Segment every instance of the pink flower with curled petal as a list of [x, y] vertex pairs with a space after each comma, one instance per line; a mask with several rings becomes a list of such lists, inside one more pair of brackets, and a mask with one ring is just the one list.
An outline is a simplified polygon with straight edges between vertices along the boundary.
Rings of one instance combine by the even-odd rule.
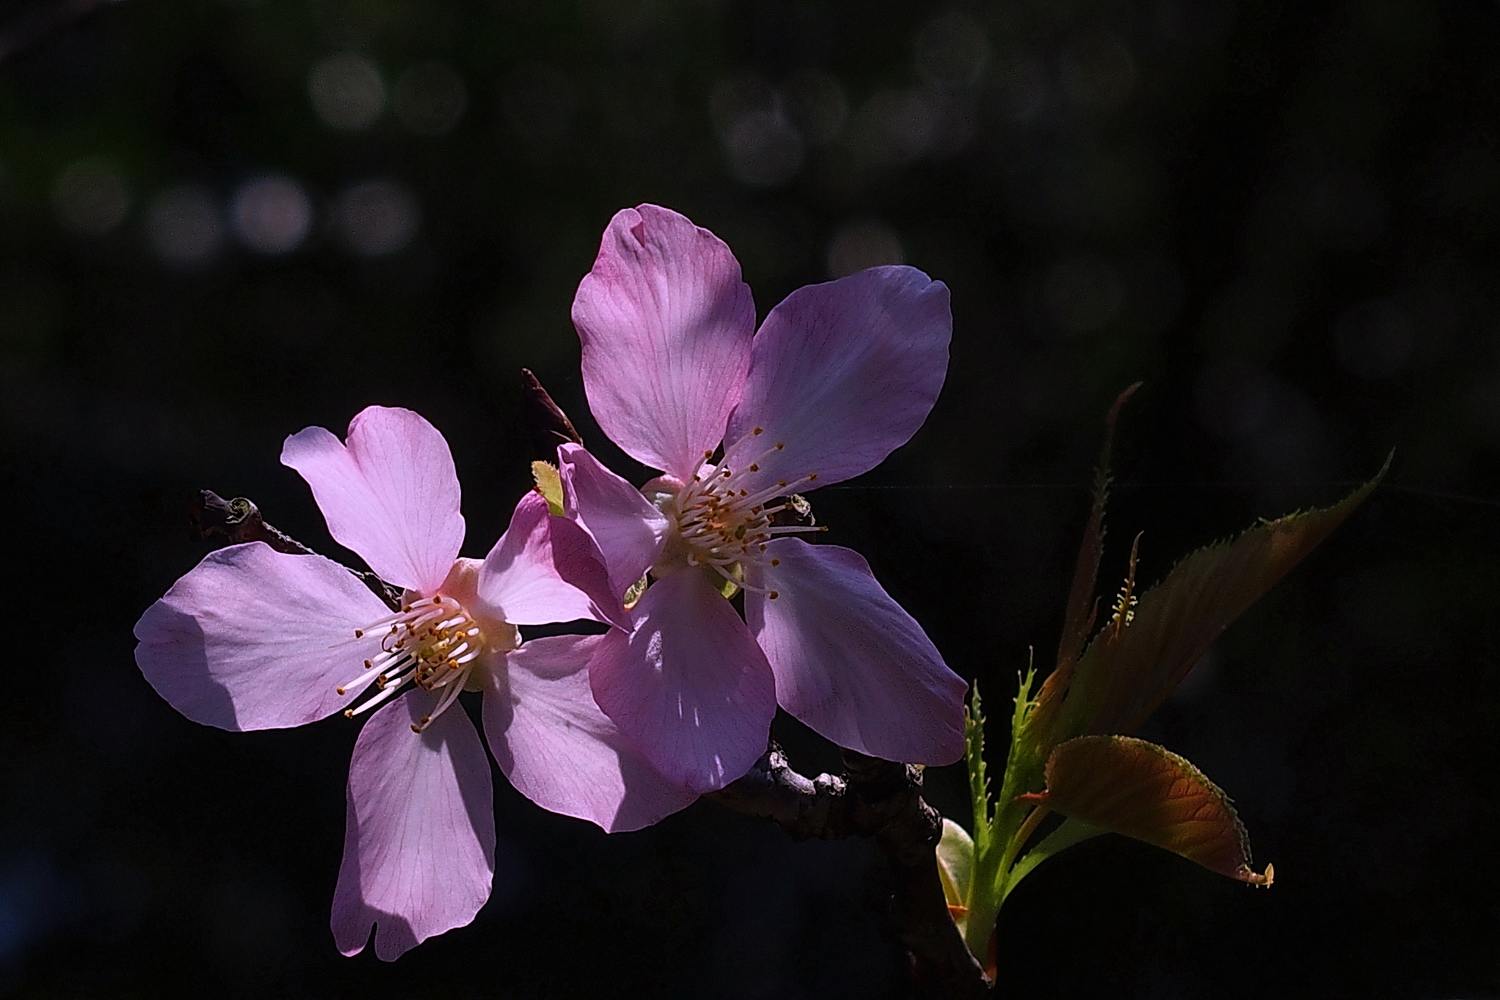
[[[613, 593], [619, 596], [649, 571], [651, 583], [629, 611], [629, 622], [603, 639], [589, 670], [595, 700], [667, 779], [701, 790], [717, 788], [742, 774], [764, 750], [776, 704], [837, 744], [886, 759], [943, 765], [962, 756], [965, 682], [950, 670], [919, 625], [880, 587], [863, 558], [845, 547], [809, 544], [795, 535], [819, 529], [773, 524], [790, 496], [864, 473], [909, 439], [926, 418], [945, 379], [951, 324], [947, 287], [910, 267], [882, 267], [796, 291], [775, 308], [756, 332], [753, 303], [734, 257], [723, 242], [670, 209], [646, 205], [619, 212], [608, 225], [594, 268], [579, 286], [572, 313], [582, 344], [582, 371], [589, 404], [603, 431], [631, 456], [664, 473], [637, 491], [575, 444], [559, 449], [566, 511], [593, 536], [606, 559]], [[743, 621], [723, 595], [731, 584], [746, 591]]]
[[[606, 586], [594, 544], [573, 523], [549, 513], [546, 500], [532, 492], [518, 504], [508, 529], [483, 561], [458, 557], [464, 534], [458, 481], [447, 444], [431, 423], [409, 410], [370, 406], [352, 420], [346, 444], [319, 427], [288, 437], [281, 460], [306, 478], [336, 540], [359, 554], [381, 578], [406, 590], [395, 612], [346, 569], [319, 555], [285, 555], [257, 542], [213, 551], [143, 615], [135, 627], [137, 661], [148, 682], [171, 704], [192, 720], [232, 731], [297, 726], [340, 711], [353, 716], [376, 708], [357, 738], [349, 772], [345, 848], [333, 904], [332, 927], [337, 946], [348, 956], [363, 950], [374, 924], [377, 957], [389, 961], [431, 936], [469, 923], [490, 894], [495, 840], [490, 769], [478, 733], [456, 700], [462, 691], [482, 692], [482, 718], [491, 751], [513, 786], [543, 807], [615, 830], [639, 829], [688, 804], [695, 795], [659, 776], [591, 699], [586, 670], [602, 636], [558, 636], [521, 642], [516, 626], [601, 617], [598, 603], [584, 591]], [[352, 706], [372, 684], [375, 693]]]

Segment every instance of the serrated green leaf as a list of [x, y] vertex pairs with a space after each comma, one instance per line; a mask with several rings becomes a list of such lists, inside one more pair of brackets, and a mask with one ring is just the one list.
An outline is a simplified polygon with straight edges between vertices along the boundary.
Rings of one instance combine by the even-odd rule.
[[1011, 738], [1002, 783], [997, 821], [1002, 817], [1014, 823], [1021, 821], [1012, 805], [1015, 797], [1023, 793], [1040, 787], [1042, 767], [1046, 756], [1037, 752], [1031, 733], [1037, 701], [1030, 696], [1035, 680], [1035, 666], [1029, 663], [1026, 671], [1020, 675], [1011, 723]]
[[977, 680], [973, 684], [970, 702], [965, 711], [965, 760], [968, 773], [975, 831], [975, 839], [983, 846], [989, 845], [994, 818], [989, 798], [988, 783], [984, 753], [984, 720]]
[[1032, 798], [1081, 823], [1119, 833], [1178, 854], [1220, 874], [1255, 885], [1270, 885], [1275, 872], [1269, 865], [1263, 875], [1253, 872], [1248, 837], [1228, 797], [1186, 759], [1150, 742], [1123, 736], [1084, 736], [1056, 746], [1046, 765], [1046, 793]]

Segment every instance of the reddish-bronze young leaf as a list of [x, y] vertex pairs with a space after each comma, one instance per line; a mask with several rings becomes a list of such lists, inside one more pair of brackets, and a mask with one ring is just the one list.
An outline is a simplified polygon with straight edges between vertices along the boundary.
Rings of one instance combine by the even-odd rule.
[[1285, 516], [1252, 528], [1235, 539], [1202, 549], [1180, 562], [1160, 584], [1143, 594], [1124, 627], [1106, 627], [1095, 639], [1078, 663], [1067, 698], [1080, 713], [1068, 712], [1072, 732], [1057, 732], [1056, 738], [1087, 734], [1128, 733], [1140, 725], [1181, 681], [1223, 631], [1334, 530], [1372, 491], [1385, 473], [1384, 467], [1377, 477], [1334, 506]]
[[1046, 803], [1051, 809], [1088, 825], [1100, 827], [1169, 850], [1222, 875], [1256, 885], [1270, 885], [1274, 874], [1270, 865], [1262, 875], [1253, 872], [1247, 834], [1227, 796], [1187, 760], [1152, 743], [1126, 736], [1086, 736], [1064, 742], [1054, 749], [1045, 767], [1047, 792], [1025, 798]]
[[1103, 550], [1104, 530], [1104, 515], [1110, 479], [1110, 459], [1113, 434], [1121, 409], [1142, 383], [1136, 382], [1122, 391], [1112, 405], [1106, 418], [1106, 430], [1094, 484], [1094, 501], [1089, 520], [1082, 540], [1068, 599], [1064, 629], [1059, 648], [1058, 667], [1072, 664], [1083, 650], [1095, 616], [1097, 573]]
[[1097, 600], [1095, 593], [1098, 569], [1103, 554], [1104, 518], [1110, 480], [1110, 459], [1114, 429], [1123, 406], [1143, 383], [1135, 382], [1119, 394], [1106, 415], [1104, 440], [1095, 474], [1093, 505], [1080, 546], [1065, 613], [1065, 620], [1059, 646], [1056, 668], [1047, 678], [1038, 696], [1038, 707], [1034, 727], [1044, 738], [1053, 726], [1075, 666], [1084, 649], [1096, 618]]

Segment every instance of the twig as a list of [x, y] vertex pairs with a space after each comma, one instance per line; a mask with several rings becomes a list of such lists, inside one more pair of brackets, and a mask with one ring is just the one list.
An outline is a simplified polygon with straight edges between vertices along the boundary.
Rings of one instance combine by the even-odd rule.
[[[240, 544], [259, 541], [266, 544], [276, 551], [294, 555], [315, 555], [312, 550], [265, 521], [258, 507], [248, 499], [240, 496], [227, 501], [211, 490], [200, 490], [198, 500], [190, 506], [189, 514], [195, 534], [200, 540], [220, 540], [225, 544]], [[358, 578], [393, 610], [400, 610], [401, 590], [388, 584], [372, 572], [349, 569], [350, 573]]]
[[780, 746], [773, 742], [747, 774], [707, 797], [741, 813], [774, 822], [796, 839], [841, 839], [849, 835], [851, 819], [847, 784], [844, 778], [821, 774], [811, 780], [791, 768]]
[[923, 995], [961, 1000], [988, 998], [992, 992], [981, 968], [968, 951], [949, 913], [938, 872], [935, 849], [942, 833], [942, 816], [922, 799], [922, 770], [844, 750], [845, 778], [822, 774], [810, 779], [792, 769], [780, 748], [774, 743], [746, 775], [708, 797], [736, 811], [775, 822], [797, 839], [840, 839], [852, 836], [871, 836], [889, 859], [895, 884], [891, 914], [898, 937], [911, 954], [914, 981]]
[[245, 497], [226, 500], [210, 490], [200, 490], [199, 499], [190, 508], [189, 514], [196, 536], [202, 540], [222, 539], [226, 544], [239, 544], [255, 541], [264, 542], [276, 551], [288, 554], [305, 555], [314, 554], [312, 550], [265, 522], [257, 506]]
[[523, 367], [521, 371], [524, 404], [526, 411], [526, 422], [532, 431], [534, 448], [539, 457], [555, 462], [559, 445], [566, 443], [582, 444], [581, 436], [560, 406], [556, 403], [531, 370]]

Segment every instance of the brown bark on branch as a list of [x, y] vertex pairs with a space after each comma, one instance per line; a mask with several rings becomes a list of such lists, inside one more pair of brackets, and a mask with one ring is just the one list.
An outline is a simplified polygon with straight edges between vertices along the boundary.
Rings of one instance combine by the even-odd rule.
[[190, 508], [189, 514], [196, 536], [202, 540], [221, 540], [226, 544], [239, 544], [255, 541], [264, 542], [278, 552], [299, 555], [314, 554], [312, 550], [264, 521], [258, 507], [244, 496], [226, 500], [210, 490], [200, 490], [199, 498]]
[[890, 914], [899, 939], [910, 954], [914, 981], [921, 996], [966, 1000], [991, 997], [990, 985], [964, 943], [948, 911], [937, 868], [936, 848], [942, 832], [942, 816], [921, 798], [922, 774], [920, 767], [887, 761], [844, 750], [845, 776], [822, 774], [810, 779], [795, 771], [774, 742], [746, 775], [707, 797], [737, 811], [774, 822], [797, 839], [840, 839], [852, 836], [872, 837], [889, 860], [895, 885]]

